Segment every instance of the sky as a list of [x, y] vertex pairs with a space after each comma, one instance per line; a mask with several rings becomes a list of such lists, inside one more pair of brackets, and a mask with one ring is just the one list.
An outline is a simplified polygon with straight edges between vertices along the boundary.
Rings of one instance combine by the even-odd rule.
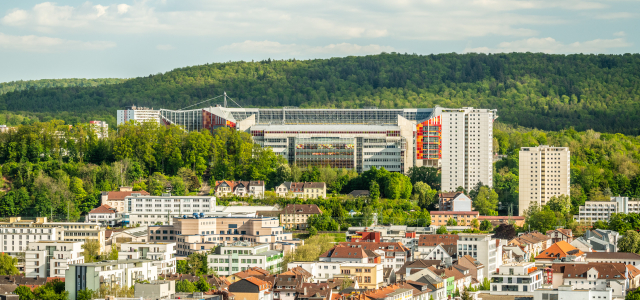
[[486, 53], [517, 52], [624, 54], [640, 52], [640, 0], [581, 1], [577, 0], [400, 0], [390, 1], [368, 0], [243, 0], [224, 1], [204, 0], [108, 0], [78, 1], [72, 0], [49, 2], [26, 0], [2, 0], [0, 6], [0, 81], [64, 78], [130, 78], [165, 72], [177, 68], [208, 63], [243, 60], [328, 58], [391, 52], [424, 54], [481, 52]]

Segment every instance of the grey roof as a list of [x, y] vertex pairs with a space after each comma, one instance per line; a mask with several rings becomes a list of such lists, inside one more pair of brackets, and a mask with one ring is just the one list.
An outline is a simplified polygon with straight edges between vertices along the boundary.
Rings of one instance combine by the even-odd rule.
[[521, 248], [517, 247], [503, 247], [503, 250], [511, 250], [514, 254], [519, 256], [523, 256], [525, 253]]
[[619, 252], [586, 252], [586, 259], [623, 259], [636, 260], [640, 260], [640, 255], [636, 254], [637, 253]]
[[342, 125], [329, 125], [315, 124], [313, 125], [256, 125], [252, 126], [252, 130], [286, 131], [341, 131], [345, 132], [362, 131], [376, 131], [399, 130], [400, 126], [382, 125], [353, 125], [349, 124], [348, 126]]

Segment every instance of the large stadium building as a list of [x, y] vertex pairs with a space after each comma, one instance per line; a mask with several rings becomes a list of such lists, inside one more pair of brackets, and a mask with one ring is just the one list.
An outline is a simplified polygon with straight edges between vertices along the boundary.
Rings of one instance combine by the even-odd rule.
[[458, 187], [473, 188], [480, 182], [492, 186], [493, 122], [497, 117], [496, 110], [467, 108], [399, 109], [309, 109], [289, 108], [273, 109], [251, 108], [229, 108], [218, 106], [192, 110], [160, 110], [160, 120], [164, 125], [176, 124], [189, 131], [212, 130], [219, 127], [229, 127], [248, 132], [257, 144], [272, 148], [274, 152], [285, 157], [289, 163], [301, 166], [326, 166], [351, 169], [362, 172], [374, 167], [383, 167], [390, 171], [406, 173], [412, 166], [430, 166], [442, 168], [442, 191], [453, 191]]

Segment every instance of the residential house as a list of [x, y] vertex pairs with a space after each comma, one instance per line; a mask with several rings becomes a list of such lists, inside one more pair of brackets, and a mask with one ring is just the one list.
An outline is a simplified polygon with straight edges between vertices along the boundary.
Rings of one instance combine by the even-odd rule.
[[397, 276], [395, 270], [392, 268], [383, 268], [383, 273], [384, 281], [386, 285], [390, 285], [395, 283], [399, 280], [397, 280]]
[[175, 281], [167, 280], [155, 280], [157, 281], [145, 282], [136, 282], [134, 286], [134, 297], [144, 299], [148, 299], [165, 300], [175, 299]]
[[312, 275], [312, 281], [316, 283], [324, 282], [328, 282], [336, 277], [341, 277], [341, 271], [340, 266], [348, 262], [336, 261], [331, 262], [325, 261], [314, 261], [312, 262], [292, 262], [287, 265], [288, 269], [299, 268], [303, 269]]
[[468, 288], [471, 284], [471, 277], [467, 269], [465, 268], [465, 274], [461, 272], [457, 269], [452, 266], [445, 268], [441, 269], [437, 269], [434, 267], [430, 267], [429, 269], [443, 278], [446, 278], [449, 283], [447, 289], [447, 295], [453, 297], [456, 291], [462, 291]]
[[583, 300], [606, 299], [614, 299], [611, 288], [595, 289], [581, 289], [571, 285], [562, 285], [555, 288], [547, 286], [543, 286], [543, 288], [536, 289], [533, 294], [533, 300], [551, 300], [560, 299]]
[[264, 199], [265, 186], [265, 182], [260, 180], [256, 181], [232, 181], [225, 180], [221, 181], [216, 181], [214, 191], [215, 189], [215, 197], [229, 197], [233, 196], [242, 197], [251, 197], [260, 199]]
[[90, 211], [85, 217], [85, 222], [99, 223], [103, 226], [115, 226], [119, 224], [122, 220], [122, 213], [118, 212], [115, 208], [113, 208], [106, 204], [104, 204]]
[[451, 219], [455, 220], [457, 224], [455, 225], [464, 226], [470, 226], [473, 220], [477, 219], [480, 214], [476, 211], [431, 211], [431, 227], [447, 226], [447, 222]]
[[396, 271], [397, 281], [402, 281], [406, 280], [410, 275], [422, 270], [426, 269], [432, 266], [440, 267], [444, 262], [441, 260], [430, 260], [418, 259], [413, 261], [407, 261], [401, 268]]
[[118, 213], [125, 213], [125, 198], [134, 194], [138, 194], [146, 196], [151, 195], [146, 191], [132, 191], [131, 187], [120, 187], [118, 191], [102, 192], [101, 196], [101, 200], [100, 205], [107, 205], [110, 207], [115, 208]]
[[543, 250], [551, 246], [551, 238], [545, 235], [538, 232], [529, 232], [531, 233], [522, 234], [508, 241], [507, 245], [511, 246], [515, 246], [519, 247], [525, 251], [527, 259], [528, 261], [530, 257], [533, 257], [539, 253]]
[[360, 287], [363, 287], [369, 289], [375, 289], [380, 287], [384, 285], [383, 265], [379, 263], [344, 263], [340, 265], [341, 274], [354, 277]]
[[521, 262], [519, 263], [505, 264], [500, 266], [499, 270], [492, 275], [491, 282], [491, 294], [511, 294], [514, 292], [531, 292], [541, 287], [543, 283], [543, 272], [535, 267], [535, 262]]
[[518, 262], [523, 262], [528, 261], [530, 260], [530, 256], [522, 249], [525, 247], [513, 246], [504, 246], [503, 249], [503, 264]]
[[348, 247], [344, 245], [336, 245], [331, 249], [324, 253], [319, 256], [319, 261], [324, 262], [338, 262], [361, 263], [382, 263], [381, 258], [382, 255], [377, 254], [373, 251], [368, 249]]
[[118, 246], [123, 243], [134, 242], [147, 242], [149, 237], [148, 226], [141, 226], [137, 227], [115, 230], [105, 230], [105, 243], [107, 246], [114, 245]]
[[564, 241], [570, 244], [573, 240], [573, 236], [572, 231], [573, 230], [569, 229], [557, 228], [559, 229], [550, 230], [546, 232], [547, 237], [549, 237], [552, 241], [552, 243], [555, 243], [559, 241]]
[[231, 284], [228, 288], [229, 292], [233, 293], [237, 299], [250, 300], [273, 300], [272, 285], [266, 281], [253, 277], [248, 277], [241, 280], [235, 282]]
[[365, 292], [366, 299], [369, 300], [412, 300], [414, 296], [413, 295], [413, 288], [401, 288], [396, 284], [394, 285], [382, 287], [378, 289]]
[[629, 264], [630, 265], [626, 265], [628, 273], [629, 283], [629, 289], [633, 290], [638, 288], [639, 286], [640, 288], [640, 270], [634, 266]]
[[314, 215], [319, 215], [323, 212], [314, 204], [288, 204], [282, 211], [280, 215], [280, 224], [288, 229], [305, 230], [307, 227], [307, 222], [308, 218]]
[[625, 298], [626, 292], [630, 286], [630, 281], [626, 265], [621, 263], [597, 263], [590, 262], [586, 263], [555, 263], [551, 266], [552, 270], [552, 287], [557, 288], [563, 285], [569, 285], [579, 289], [603, 290], [609, 287], [612, 289], [613, 298]]
[[593, 250], [592, 244], [587, 240], [583, 237], [580, 237], [575, 239], [569, 244], [576, 248], [586, 253], [587, 252], [592, 252]]
[[218, 275], [225, 276], [241, 271], [249, 270], [253, 267], [258, 267], [274, 274], [279, 274], [282, 270], [282, 265], [284, 254], [282, 251], [270, 250], [269, 244], [257, 244], [249, 242], [236, 242], [230, 245], [224, 245], [215, 249], [215, 253], [207, 255], [208, 267], [216, 271]]
[[300, 182], [284, 182], [275, 188], [275, 191], [278, 197], [297, 198], [303, 198], [303, 191], [304, 183]]
[[484, 273], [485, 269], [484, 265], [476, 259], [468, 255], [463, 255], [465, 256], [460, 257], [455, 264], [456, 265], [464, 267], [468, 269], [471, 276], [474, 281], [472, 281], [472, 284], [479, 283], [483, 283], [485, 277]]
[[454, 293], [455, 293], [455, 277], [448, 273], [446, 273], [441, 269], [437, 269], [437, 268], [432, 266], [432, 267], [427, 268], [431, 271], [444, 280], [445, 284], [446, 295], [448, 298], [452, 298]]
[[303, 186], [303, 198], [308, 199], [326, 198], [326, 183], [322, 182], [305, 182]]
[[586, 254], [585, 261], [589, 262], [612, 263], [621, 263], [627, 265], [631, 265], [635, 266], [640, 267], [640, 255], [635, 253], [621, 252], [587, 252]]
[[427, 284], [429, 290], [429, 299], [433, 298], [435, 300], [442, 300], [447, 299], [447, 284], [446, 280], [441, 277], [437, 274], [433, 272], [430, 268], [426, 268], [418, 271], [412, 274], [407, 276], [406, 281], [411, 282], [413, 281]]
[[486, 234], [460, 233], [458, 243], [458, 257], [468, 255], [479, 261], [485, 268], [487, 276], [488, 276], [498, 268], [502, 263], [502, 246], [499, 239], [494, 239], [491, 235]]
[[157, 268], [151, 260], [145, 260], [141, 259], [135, 260], [130, 260], [106, 261], [70, 265], [65, 274], [65, 290], [69, 292], [69, 300], [77, 300], [78, 292], [82, 290], [99, 290], [101, 284], [114, 285], [125, 287], [129, 287], [135, 284], [136, 281], [150, 281], [158, 279]]
[[583, 238], [587, 240], [591, 245], [594, 251], [603, 252], [616, 252], [617, 248], [618, 242], [621, 237], [619, 233], [615, 231], [609, 230], [596, 229], [594, 230], [587, 230], [584, 235]]
[[[452, 257], [445, 248], [444, 244], [440, 244], [433, 247], [430, 247], [429, 250], [424, 251], [420, 253], [420, 259], [433, 260], [440, 260], [444, 261], [446, 259], [450, 259], [450, 261]], [[448, 248], [453, 248], [455, 251], [455, 246], [454, 247], [450, 247]]]
[[230, 283], [234, 283], [238, 281], [249, 277], [264, 278], [265, 278], [271, 274], [266, 270], [259, 267], [251, 267], [251, 268], [235, 273], [226, 277], [226, 278]]
[[82, 245], [84, 244], [83, 242], [61, 241], [39, 241], [29, 243], [25, 252], [24, 251], [25, 268], [24, 276], [33, 278], [42, 277], [64, 277], [69, 265], [83, 263], [84, 261]]
[[433, 259], [428, 257], [438, 245], [445, 250], [449, 257], [456, 258], [457, 256], [457, 243], [459, 236], [455, 234], [424, 234], [419, 236], [416, 247], [414, 247], [415, 259]]
[[559, 242], [555, 243], [550, 247], [544, 250], [537, 255], [535, 259], [537, 265], [547, 266], [557, 260], [560, 261], [585, 261], [585, 253], [576, 248], [572, 246], [568, 243], [564, 241]]
[[354, 190], [348, 194], [350, 196], [355, 198], [362, 197], [369, 197], [370, 195], [370, 191], [368, 190]]
[[118, 259], [145, 259], [152, 260], [152, 264], [156, 266], [159, 274], [168, 274], [175, 273], [177, 269], [176, 254], [176, 243], [152, 242], [148, 242], [144, 243], [140, 242], [133, 242], [129, 243], [121, 243], [120, 250], [118, 253]]
[[492, 226], [496, 227], [502, 224], [512, 224], [521, 227], [523, 226], [525, 222], [525, 218], [522, 216], [478, 216], [477, 220], [481, 223], [486, 220], [490, 222], [491, 222]]
[[302, 288], [302, 284], [306, 282], [304, 276], [298, 276], [294, 274], [280, 274], [275, 276], [273, 287], [273, 300], [296, 300], [298, 297], [298, 291]]
[[301, 288], [297, 289], [297, 299], [302, 300], [331, 300], [333, 295], [332, 290], [326, 283], [321, 284], [311, 283], [303, 283]]
[[346, 245], [347, 247], [360, 248], [367, 250], [371, 250], [378, 254], [385, 255], [381, 258], [385, 268], [393, 268], [397, 270], [401, 268], [405, 262], [411, 260], [411, 251], [400, 242], [382, 242], [378, 243], [372, 242], [341, 242], [340, 245]]
[[445, 192], [439, 194], [439, 211], [472, 211], [472, 203], [471, 199], [466, 196], [463, 192]]
[[416, 281], [407, 281], [399, 283], [398, 284], [399, 288], [410, 289], [413, 291], [412, 295], [414, 300], [428, 300], [430, 295], [431, 289], [427, 286], [429, 286], [429, 284]]

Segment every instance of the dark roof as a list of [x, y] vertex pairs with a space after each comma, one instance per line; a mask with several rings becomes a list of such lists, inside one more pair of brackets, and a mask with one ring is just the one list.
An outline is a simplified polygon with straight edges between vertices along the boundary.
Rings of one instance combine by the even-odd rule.
[[430, 214], [433, 215], [479, 215], [479, 212], [477, 211], [431, 211]]
[[256, 216], [259, 217], [279, 217], [282, 211], [278, 211], [280, 210], [276, 211], [256, 211]]
[[[409, 251], [401, 242], [340, 242], [339, 245], [343, 245], [349, 247], [357, 248], [361, 248], [367, 250], [382, 250], [386, 252], [390, 252]], [[392, 249], [389, 249], [389, 245], [393, 247]]]
[[420, 259], [418, 260], [405, 262], [405, 263], [397, 272], [396, 270], [396, 274], [401, 274], [401, 276], [406, 274], [406, 270], [407, 268], [412, 269], [425, 269], [431, 266], [437, 266], [441, 265], [442, 261], [440, 260], [428, 260]]
[[444, 192], [439, 194], [439, 198], [455, 198], [457, 195], [462, 194], [464, 193], [462, 192]]
[[626, 270], [626, 265], [622, 263], [589, 263], [585, 264], [559, 263], [554, 263], [552, 266], [554, 273], [562, 273], [564, 278], [587, 278], [587, 271], [594, 268], [598, 273], [599, 279], [608, 279], [625, 278]]
[[116, 209], [109, 206], [109, 205], [104, 204], [100, 206], [96, 208], [95, 208], [88, 213], [93, 214], [103, 214], [107, 213], [111, 214], [111, 213], [115, 214], [116, 213]]
[[286, 206], [282, 212], [284, 214], [322, 214], [322, 212], [318, 207], [317, 205], [313, 204], [290, 204]]
[[144, 196], [149, 196], [150, 194], [149, 192], [145, 191], [113, 191], [107, 193], [108, 199], [109, 200], [124, 200], [126, 196], [130, 196], [135, 193]]
[[323, 182], [305, 182], [303, 188], [315, 188], [324, 189], [326, 186], [327, 185]]
[[366, 190], [355, 190], [351, 192], [350, 191], [349, 195], [355, 197], [368, 196], [370, 195], [370, 191]]
[[329, 250], [319, 257], [336, 258], [359, 258], [357, 259], [367, 258], [368, 256], [364, 249], [360, 248], [355, 248], [338, 245]]
[[457, 245], [457, 241], [459, 240], [459, 236], [456, 234], [424, 234], [419, 236], [418, 246], [435, 246], [439, 244], [450, 245]]
[[640, 260], [640, 255], [636, 254], [637, 253], [619, 252], [586, 252], [586, 259], [611, 259], [634, 260]]

